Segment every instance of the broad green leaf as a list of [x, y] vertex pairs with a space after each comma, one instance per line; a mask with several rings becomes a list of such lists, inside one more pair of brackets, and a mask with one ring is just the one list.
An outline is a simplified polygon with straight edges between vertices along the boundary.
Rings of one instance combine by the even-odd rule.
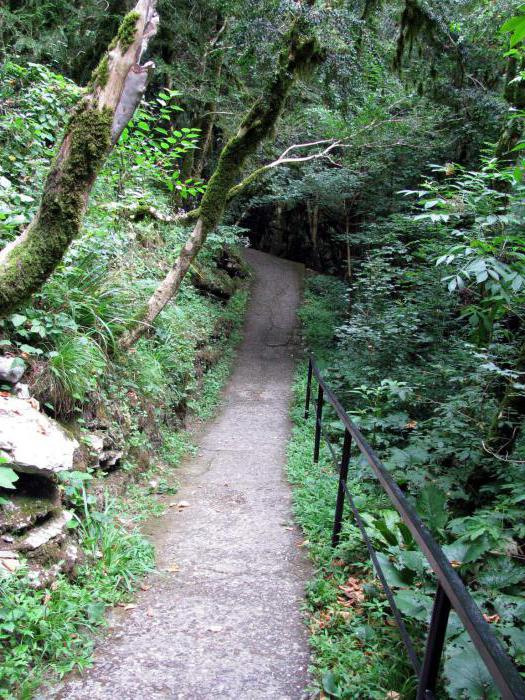
[[16, 472], [11, 468], [0, 465], [0, 488], [9, 489], [16, 489], [15, 483], [19, 478]]
[[500, 697], [496, 690], [491, 676], [481, 658], [470, 640], [465, 640], [465, 644], [461, 646], [453, 646], [450, 650], [444, 665], [444, 674], [448, 684], [449, 695], [453, 698], [468, 698], [468, 700], [495, 700]]
[[419, 514], [425, 522], [431, 529], [440, 530], [444, 528], [448, 520], [447, 503], [447, 497], [445, 493], [437, 487], [431, 484], [427, 484], [421, 492], [417, 501], [417, 509]]
[[415, 588], [410, 590], [401, 590], [395, 594], [395, 601], [402, 613], [407, 616], [418, 620], [422, 622], [427, 622], [430, 617], [433, 604], [433, 599]]
[[382, 553], [378, 553], [377, 556], [378, 560], [384, 575], [389, 586], [394, 587], [403, 588], [410, 584], [410, 581], [405, 577], [401, 571], [399, 571], [386, 555]]
[[13, 314], [10, 318], [12, 324], [17, 328], [24, 324], [27, 320], [27, 317], [23, 315], [19, 314]]

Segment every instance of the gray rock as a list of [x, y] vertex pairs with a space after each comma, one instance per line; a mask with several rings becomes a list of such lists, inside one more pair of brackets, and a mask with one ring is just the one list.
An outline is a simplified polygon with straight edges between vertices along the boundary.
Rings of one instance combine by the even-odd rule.
[[92, 433], [86, 436], [85, 440], [89, 447], [91, 454], [96, 461], [96, 465], [104, 469], [110, 469], [115, 466], [124, 455], [124, 451], [119, 449], [114, 449], [115, 442], [112, 436], [108, 434], [101, 435], [98, 433]]
[[[54, 498], [44, 497], [33, 497], [15, 494], [10, 496], [0, 510], [0, 533], [11, 532], [17, 532], [25, 530], [44, 518], [57, 507], [57, 503]], [[4, 541], [8, 541], [3, 537]]]
[[0, 356], [0, 383], [16, 384], [22, 377], [26, 369], [25, 363], [18, 358], [2, 356]]
[[73, 469], [74, 454], [79, 445], [58, 423], [40, 412], [28, 401], [17, 398], [0, 396], [0, 455], [6, 458], [9, 464], [15, 471], [41, 475], [51, 479], [59, 473]]
[[29, 535], [17, 543], [16, 548], [21, 551], [30, 551], [35, 550], [45, 545], [52, 540], [62, 535], [65, 531], [68, 524], [74, 516], [70, 511], [61, 511], [42, 525], [34, 528]]
[[30, 399], [29, 385], [21, 383], [16, 383], [13, 390], [17, 398], [26, 400]]

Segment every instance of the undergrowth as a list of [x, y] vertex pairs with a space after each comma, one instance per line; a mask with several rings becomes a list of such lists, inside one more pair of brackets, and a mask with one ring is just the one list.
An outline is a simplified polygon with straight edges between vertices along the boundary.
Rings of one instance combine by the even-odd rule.
[[[74, 472], [68, 475], [63, 486], [64, 494], [76, 514], [73, 523], [84, 558], [73, 580], [61, 574], [49, 585], [35, 590], [28, 571], [22, 568], [12, 576], [0, 580], [0, 698], [25, 700], [32, 697], [35, 690], [49, 674], [61, 677], [73, 670], [81, 671], [91, 665], [95, 634], [106, 625], [106, 612], [112, 606], [129, 603], [142, 578], [154, 569], [154, 548], [139, 531], [140, 523], [150, 517], [163, 515], [167, 506], [157, 496], [176, 493], [178, 487], [176, 469], [186, 455], [191, 454], [194, 449], [190, 430], [178, 430], [165, 426], [162, 430], [162, 441], [155, 460], [148, 470], [134, 476], [122, 496], [111, 497], [105, 485], [106, 479], [87, 472]], [[232, 333], [218, 342], [222, 359], [205, 373], [200, 386], [199, 401], [191, 400], [193, 415], [200, 419], [210, 419], [218, 404], [222, 387], [229, 374], [246, 304], [247, 292], [239, 291], [225, 310], [225, 316], [232, 325]], [[134, 471], [134, 464], [123, 464], [125, 470]]]
[[[128, 215], [138, 204], [154, 202], [156, 207], [170, 213], [176, 183], [175, 165], [198, 137], [189, 128], [166, 145], [161, 127], [178, 107], [170, 92], [168, 109], [161, 98], [153, 105], [144, 104], [97, 181], [82, 231], [40, 293], [0, 323], [0, 348], [26, 367], [24, 380], [44, 411], [72, 430], [84, 449], [77, 471], [70, 472], [60, 487], [64, 506], [75, 513], [71, 539], [84, 554], [73, 576], [59, 574], [52, 582], [35, 584], [33, 573], [23, 567], [9, 578], [0, 578], [0, 698], [30, 698], [42, 679], [86, 668], [91, 662], [95, 631], [104, 626], [107, 608], [129, 602], [142, 577], [154, 568], [154, 549], [140, 533], [140, 523], [149, 517], [162, 515], [166, 507], [161, 496], [177, 493], [177, 466], [193, 449], [191, 430], [185, 428], [185, 418], [203, 420], [212, 416], [231, 365], [247, 300], [241, 266], [234, 251], [243, 231], [235, 227], [221, 227], [198, 262], [200, 278], [213, 278], [224, 295], [203, 294], [187, 276], [176, 302], [168, 305], [146, 337], [125, 354], [119, 352], [118, 342], [178, 254], [188, 234], [184, 228], [146, 218], [135, 222]], [[2, 68], [9, 109], [0, 119], [0, 141], [10, 152], [0, 170], [0, 246], [12, 240], [33, 215], [37, 204], [33, 196], [49, 165], [68, 109], [81, 93], [73, 83], [41, 66], [23, 67], [8, 61]], [[107, 474], [89, 448], [93, 433], [109, 441], [118, 461]], [[185, 186], [193, 197], [201, 188], [187, 179]], [[233, 276], [217, 268], [225, 257]], [[146, 127], [154, 136], [144, 137]]]
[[[458, 569], [491, 628], [518, 664], [524, 661], [525, 639], [522, 626], [523, 600], [520, 594], [524, 568], [517, 549], [522, 531], [521, 518], [514, 506], [517, 483], [491, 481], [466, 506], [469, 477], [485, 457], [476, 449], [494, 407], [479, 390], [483, 369], [473, 360], [471, 348], [458, 338], [449, 344], [446, 358], [436, 349], [429, 359], [408, 362], [404, 351], [415, 338], [414, 325], [401, 323], [424, 298], [425, 286], [412, 297], [405, 295], [403, 306], [393, 305], [388, 290], [388, 249], [370, 253], [358, 270], [350, 306], [346, 286], [341, 281], [319, 276], [309, 276], [301, 317], [306, 348], [315, 355], [326, 378], [442, 547], [454, 567]], [[312, 461], [314, 421], [303, 418], [306, 368], [298, 368], [293, 411], [294, 429], [289, 449], [288, 470], [294, 489], [295, 514], [305, 533], [306, 545], [317, 571], [308, 589], [308, 597], [315, 689], [331, 697], [347, 699], [365, 698], [412, 700], [415, 696], [415, 680], [389, 607], [374, 574], [360, 534], [348, 512], [340, 546], [334, 551], [330, 545], [337, 489], [335, 469], [327, 449], [322, 450], [319, 466]], [[422, 653], [436, 586], [428, 564], [364, 461], [354, 451], [350, 464], [348, 483], [420, 657]], [[454, 612], [448, 626], [439, 697], [478, 699], [498, 698], [492, 680]], [[325, 410], [325, 425], [336, 453], [340, 454], [343, 430], [328, 406]], [[424, 343], [429, 343], [429, 333], [443, 334], [443, 325], [430, 318], [422, 320], [429, 330], [417, 329]], [[419, 272], [430, 284], [431, 269]], [[400, 333], [406, 334], [406, 342], [400, 343]]]

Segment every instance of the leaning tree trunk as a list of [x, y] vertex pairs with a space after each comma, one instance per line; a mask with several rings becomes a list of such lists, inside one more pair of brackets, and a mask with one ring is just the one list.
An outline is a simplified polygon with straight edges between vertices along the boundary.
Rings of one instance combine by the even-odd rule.
[[282, 110], [287, 96], [297, 76], [323, 59], [323, 54], [315, 38], [308, 31], [305, 35], [300, 28], [300, 22], [296, 21], [287, 35], [285, 43], [281, 52], [275, 74], [264, 93], [247, 113], [236, 133], [223, 148], [215, 171], [209, 182], [198, 211], [199, 216], [193, 230], [171, 270], [148, 301], [145, 311], [135, 324], [121, 339], [120, 346], [124, 351], [132, 346], [148, 329], [165, 306], [177, 293], [192, 262], [204, 245], [207, 235], [219, 224], [227, 202], [229, 193], [239, 175], [247, 157], [254, 153], [259, 143], [270, 135]]
[[0, 252], [0, 316], [5, 315], [39, 289], [60, 262], [73, 239], [79, 234], [91, 190], [103, 164], [138, 105], [144, 93], [154, 63], [139, 64], [149, 39], [156, 33], [159, 19], [156, 10], [156, 0], [138, 0], [135, 9], [124, 18], [116, 36], [94, 72], [86, 94], [72, 112], [63, 140], [45, 183], [39, 208], [33, 220], [21, 235]]

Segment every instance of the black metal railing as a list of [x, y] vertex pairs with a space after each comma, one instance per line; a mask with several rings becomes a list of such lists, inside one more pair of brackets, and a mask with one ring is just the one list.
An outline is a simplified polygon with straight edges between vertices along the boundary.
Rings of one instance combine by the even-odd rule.
[[[333, 547], [339, 544], [343, 522], [345, 501], [347, 501], [366, 545], [376, 572], [384, 590], [418, 681], [417, 700], [433, 700], [436, 696], [436, 689], [450, 611], [454, 609], [492, 677], [504, 700], [525, 700], [525, 684], [513, 663], [494, 634], [457, 573], [453, 568], [444, 553], [359, 430], [351, 420], [333, 392], [324, 380], [313, 358], [309, 359], [305, 412], [305, 420], [309, 417], [314, 378], [318, 385], [315, 428], [314, 461], [318, 463], [322, 436], [324, 437], [339, 475], [339, 481], [332, 539]], [[424, 554], [437, 579], [437, 588], [427, 636], [424, 657], [421, 663], [391, 589], [383, 572], [374, 548], [347, 484], [352, 443], [355, 443]], [[323, 410], [325, 403], [330, 403], [344, 427], [344, 438], [341, 457], [337, 458], [334, 448], [323, 427]]]

